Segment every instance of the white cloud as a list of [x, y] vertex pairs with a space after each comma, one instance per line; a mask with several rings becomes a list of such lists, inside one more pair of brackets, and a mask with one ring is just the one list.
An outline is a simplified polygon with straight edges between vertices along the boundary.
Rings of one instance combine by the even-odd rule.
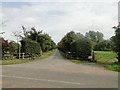
[[103, 32], [105, 36], [105, 38], [108, 38], [115, 34], [114, 33], [114, 30], [112, 30], [112, 26], [115, 25], [117, 25], [118, 10], [117, 9], [117, 3], [102, 3], [88, 2], [90, 3], [78, 2], [80, 3], [71, 2], [51, 3], [47, 3], [49, 2], [43, 3], [29, 3], [32, 5], [28, 6], [24, 6], [21, 8], [3, 8], [3, 14], [5, 14], [4, 18], [8, 20], [7, 25], [8, 26], [3, 29], [8, 33], [6, 33], [6, 37], [9, 39], [13, 37], [9, 36], [9, 34], [13, 34], [11, 32], [16, 30], [20, 30], [19, 26], [24, 25], [27, 27], [34, 26], [38, 28], [39, 30], [43, 28], [44, 32], [49, 33], [56, 42], [58, 42], [68, 31], [73, 30], [77, 32], [80, 32], [84, 34], [88, 31], [91, 30], [96, 30]]
[[[57, 2], [55, 1], [60, 2], [73, 2], [73, 0], [0, 0], [3, 2]], [[74, 2], [118, 2], [120, 0], [74, 0]]]
[[32, 24], [36, 23], [37, 25], [37, 19], [36, 19], [32, 17], [25, 17], [27, 18], [23, 18], [22, 21], [25, 23], [30, 24], [34, 23]]

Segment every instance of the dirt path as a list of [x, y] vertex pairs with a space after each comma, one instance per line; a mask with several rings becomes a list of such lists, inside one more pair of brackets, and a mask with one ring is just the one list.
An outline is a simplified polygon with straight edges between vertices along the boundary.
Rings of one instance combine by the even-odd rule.
[[[22, 64], [11, 65], [3, 66], [3, 87], [35, 87], [42, 88], [46, 87], [49, 88], [53, 87], [52, 88], [56, 87], [57, 88], [62, 87], [60, 88], [69, 87], [67, 88], [74, 87], [82, 87], [82, 88], [86, 87], [91, 88], [89, 87], [96, 88], [94, 87], [101, 88], [117, 88], [118, 86], [118, 73], [116, 72], [105, 70], [104, 68], [93, 63], [81, 64], [75, 64], [66, 59], [61, 56], [58, 50], [56, 50], [54, 54], [48, 58], [46, 59], [40, 60]], [[31, 80], [30, 85], [26, 83]], [[21, 82], [24, 81], [24, 83]], [[10, 82], [12, 83], [9, 83]], [[14, 84], [15, 83], [17, 84]]]

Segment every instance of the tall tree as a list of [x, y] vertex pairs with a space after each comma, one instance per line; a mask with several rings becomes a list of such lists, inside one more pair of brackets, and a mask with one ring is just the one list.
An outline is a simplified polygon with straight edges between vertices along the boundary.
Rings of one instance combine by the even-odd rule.
[[64, 53], [65, 53], [66, 57], [68, 58], [81, 59], [81, 58], [85, 60], [87, 59], [88, 61], [88, 56], [92, 55], [91, 54], [91, 43], [89, 39], [85, 38], [85, 36], [79, 33], [76, 33], [72, 31], [68, 33], [61, 39], [61, 40], [58, 44], [58, 49]]
[[86, 33], [85, 37], [97, 43], [103, 41], [103, 33], [96, 31], [98, 32], [92, 31], [90, 31]]
[[[72, 44], [72, 42], [74, 42], [76, 38], [76, 35], [74, 31], [71, 31], [65, 35], [66, 35], [62, 38], [62, 40], [60, 41], [58, 46], [59, 46], [59, 48], [61, 48], [63, 52], [66, 52], [66, 53], [70, 51], [70, 46]], [[62, 47], [62, 48], [61, 47]]]
[[99, 51], [111, 51], [112, 49], [112, 42], [109, 40], [105, 40], [103, 41], [98, 43], [94, 46], [94, 50]]
[[30, 28], [30, 29], [28, 32], [24, 26], [22, 26], [23, 31], [24, 35], [24, 38], [27, 38], [32, 40], [38, 42], [41, 47], [42, 51], [46, 52], [47, 51], [51, 50], [55, 48], [55, 43], [54, 42], [48, 34], [44, 33], [42, 33], [42, 30], [39, 30], [39, 31], [34, 27]]
[[113, 36], [113, 40], [115, 44], [115, 50], [118, 54], [118, 60], [120, 63], [120, 25], [116, 26], [118, 27], [113, 27], [115, 30], [115, 36]]

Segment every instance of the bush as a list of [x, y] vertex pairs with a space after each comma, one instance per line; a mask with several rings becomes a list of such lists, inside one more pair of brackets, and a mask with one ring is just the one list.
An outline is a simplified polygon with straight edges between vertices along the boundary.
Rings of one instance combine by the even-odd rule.
[[77, 40], [71, 44], [71, 48], [70, 46], [72, 57], [73, 57], [77, 59], [77, 58], [80, 59], [88, 59], [88, 56], [92, 55], [91, 54], [91, 44], [89, 40], [84, 38], [85, 39], [81, 39]]
[[111, 51], [112, 49], [112, 44], [109, 40], [105, 40], [103, 41], [98, 43], [94, 46], [94, 50], [97, 51]]
[[71, 32], [67, 33], [58, 44], [58, 49], [64, 53], [66, 54], [64, 55], [68, 58], [75, 59], [85, 59], [85, 60], [89, 58], [87, 57], [92, 55], [91, 54], [92, 47], [91, 43], [89, 39], [85, 38], [85, 36], [81, 35], [83, 34], [73, 32], [72, 30]]
[[22, 40], [21, 43], [21, 51], [26, 54], [41, 54], [42, 50], [41, 52], [41, 48], [39, 44], [39, 43], [36, 42], [29, 39], [26, 39], [26, 38]]

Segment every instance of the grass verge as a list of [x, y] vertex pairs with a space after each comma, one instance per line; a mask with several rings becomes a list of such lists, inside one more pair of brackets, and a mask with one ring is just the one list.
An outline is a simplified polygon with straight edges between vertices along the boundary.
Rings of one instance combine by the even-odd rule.
[[113, 71], [115, 71], [120, 72], [120, 63], [116, 62], [117, 58], [116, 60], [117, 54], [117, 53], [110, 51], [95, 51], [95, 59], [97, 60], [97, 64], [101, 64], [102, 65], [107, 69]]
[[32, 61], [33, 60], [27, 59], [14, 59], [12, 60], [0, 60], [0, 65], [6, 65], [17, 64], [24, 63]]
[[104, 64], [106, 69], [114, 71], [116, 71], [120, 72], [120, 63], [110, 63], [108, 64]]
[[[114, 62], [113, 61], [116, 61], [116, 56], [118, 55], [115, 52], [112, 52], [112, 51], [95, 51], [95, 59], [96, 59], [97, 63], [95, 63], [101, 65], [107, 69], [112, 71], [117, 71], [117, 72], [120, 72], [120, 63]], [[85, 61], [85, 60], [74, 60], [74, 59], [70, 60], [72, 62], [77, 64], [80, 64], [80, 63], [90, 63], [89, 61]], [[64, 53], [60, 51], [61, 55], [63, 55], [65, 57], [65, 54]], [[112, 61], [112, 62], [111, 61]]]
[[[6, 65], [17, 64], [29, 62], [34, 61], [30, 59], [14, 59], [12, 60], [0, 60], [0, 65]], [[42, 56], [35, 58], [35, 60], [40, 60], [46, 58], [47, 58], [53, 54], [55, 50], [50, 50], [52, 51], [44, 52]]]
[[50, 50], [52, 51], [44, 52], [43, 52], [42, 56], [36, 58], [36, 60], [38, 60], [42, 59], [47, 58], [52, 55], [55, 51], [56, 50]]

